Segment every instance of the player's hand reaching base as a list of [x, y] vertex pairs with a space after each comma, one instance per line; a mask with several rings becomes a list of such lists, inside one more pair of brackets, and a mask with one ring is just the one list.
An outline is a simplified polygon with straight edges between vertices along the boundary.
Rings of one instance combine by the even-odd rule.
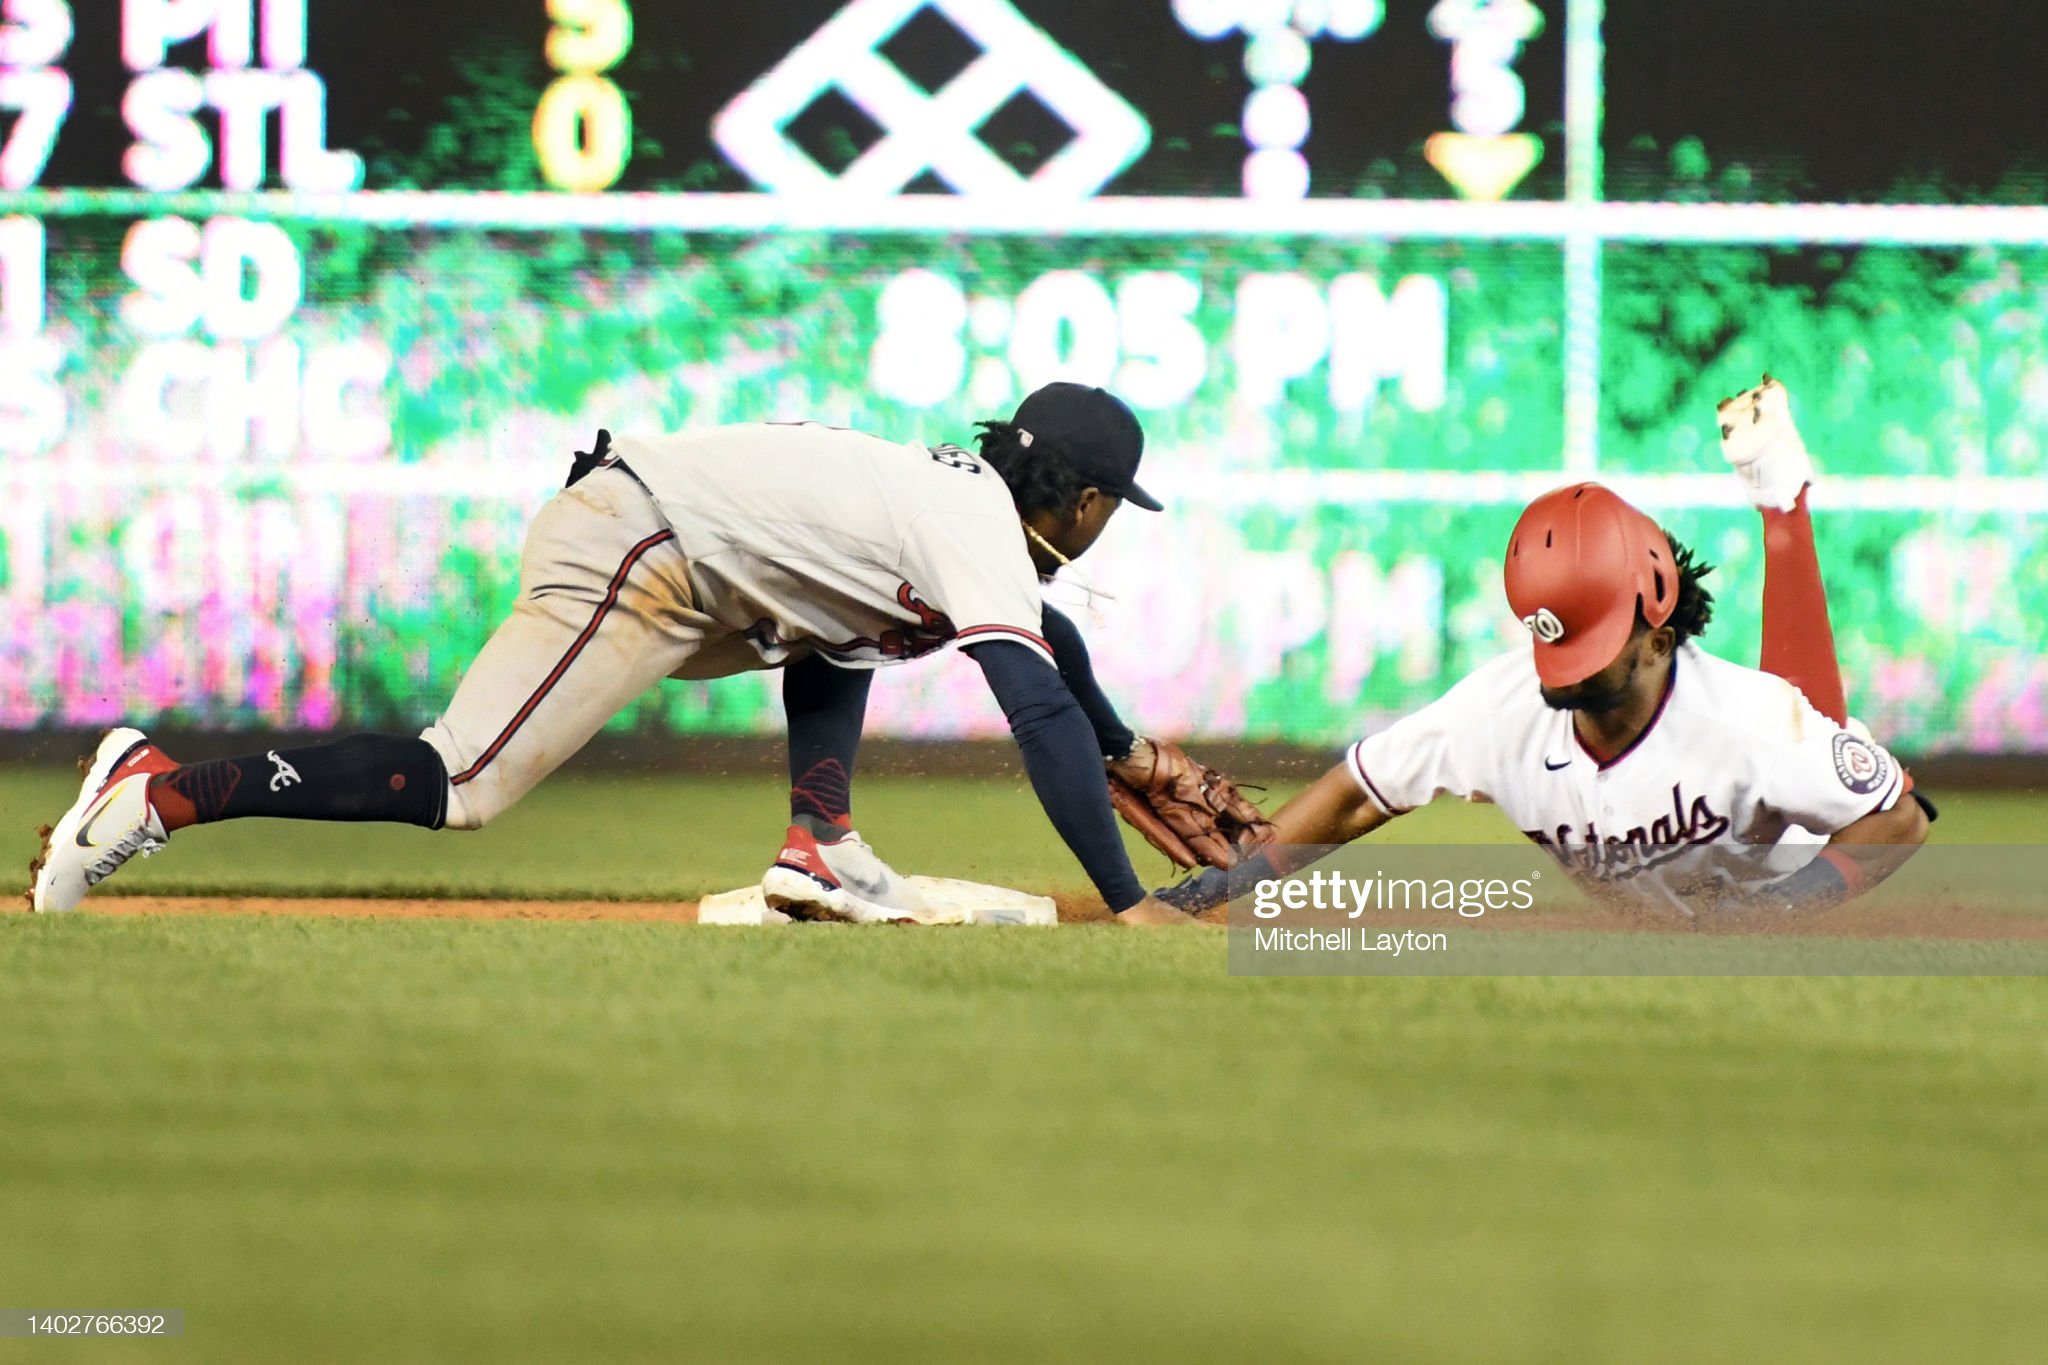
[[1148, 894], [1144, 899], [1116, 914], [1114, 918], [1120, 924], [1144, 927], [1164, 927], [1190, 925], [1199, 923], [1192, 915], [1168, 905]]

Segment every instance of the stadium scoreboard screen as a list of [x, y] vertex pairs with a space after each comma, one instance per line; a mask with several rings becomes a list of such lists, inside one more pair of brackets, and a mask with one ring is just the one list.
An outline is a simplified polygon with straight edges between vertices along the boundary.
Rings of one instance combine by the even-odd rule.
[[[1385, 722], [1518, 637], [1498, 588], [1500, 542], [1525, 499], [1576, 477], [1609, 479], [1719, 566], [1712, 648], [1753, 659], [1761, 566], [1755, 521], [1713, 449], [1712, 403], [1771, 370], [1787, 380], [1827, 478], [1815, 504], [1854, 710], [1903, 750], [2047, 750], [2048, 441], [2048, 96], [2030, 74], [2048, 50], [2048, 15], [1990, 3], [1612, 5], [1593, 0], [812, 0], [746, 7], [573, 0], [422, 6], [391, 0], [0, 0], [0, 727], [87, 726], [119, 717], [217, 727], [416, 723], [431, 716], [510, 599], [523, 524], [594, 432], [811, 417], [908, 439], [959, 440], [1049, 378], [1107, 384], [1138, 408], [1165, 517], [1125, 516], [1083, 566], [1102, 673], [1145, 728], [1321, 744]], [[876, 688], [875, 728], [905, 734], [993, 733], [1001, 718], [958, 662], [903, 671]], [[757, 678], [664, 687], [617, 722], [651, 731], [753, 732], [774, 725], [773, 683]]]

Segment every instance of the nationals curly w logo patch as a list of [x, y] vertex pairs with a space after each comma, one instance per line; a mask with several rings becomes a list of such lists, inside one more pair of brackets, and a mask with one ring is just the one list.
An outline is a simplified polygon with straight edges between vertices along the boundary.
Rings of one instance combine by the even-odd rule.
[[1833, 761], [1838, 778], [1849, 790], [1858, 794], [1867, 794], [1877, 791], [1888, 779], [1888, 765], [1885, 753], [1848, 732], [1838, 732], [1833, 739]]

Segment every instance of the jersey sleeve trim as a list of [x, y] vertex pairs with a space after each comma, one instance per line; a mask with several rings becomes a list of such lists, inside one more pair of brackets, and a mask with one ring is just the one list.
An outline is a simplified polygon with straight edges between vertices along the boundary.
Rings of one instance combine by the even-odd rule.
[[1870, 809], [1864, 812], [1864, 816], [1892, 809], [1910, 789], [1910, 779], [1895, 757], [1890, 757], [1895, 775], [1878, 800]]
[[1017, 627], [991, 624], [970, 627], [956, 631], [954, 638], [955, 644], [964, 645], [986, 641], [992, 638], [1007, 638], [1017, 640], [1033, 648], [1057, 668], [1058, 664], [1050, 645], [1043, 637]]
[[1354, 778], [1372, 801], [1387, 815], [1394, 816], [1405, 813], [1405, 808], [1396, 807], [1385, 798], [1372, 781], [1362, 763], [1360, 752], [1363, 740], [1353, 744], [1347, 752], [1348, 767]]

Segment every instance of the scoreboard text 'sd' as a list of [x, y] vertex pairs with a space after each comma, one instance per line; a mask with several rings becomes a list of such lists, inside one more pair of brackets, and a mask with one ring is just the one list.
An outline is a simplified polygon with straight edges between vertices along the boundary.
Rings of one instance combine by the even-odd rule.
[[[2048, 535], [2048, 151], [2032, 133], [2048, 124], [2048, 7], [1882, 0], [1857, 12], [1756, 0], [1625, 6], [1582, 0], [807, 0], [748, 7], [564, 0], [425, 5], [395, 0], [0, 0], [0, 726], [89, 725], [112, 716], [217, 726], [415, 723], [503, 601], [525, 515], [589, 431], [812, 417], [906, 439], [955, 440], [1054, 377], [1115, 387], [1141, 412], [1175, 535], [1122, 524], [1098, 556], [1116, 594], [1100, 666], [1149, 728], [1321, 743], [1424, 701], [1519, 629], [1498, 599], [1498, 541], [1519, 504], [1565, 480], [1610, 479], [1722, 567], [1715, 633], [1737, 658], [1755, 625], [1756, 536], [1712, 451], [1712, 404], [1770, 370], [1789, 381], [1826, 473], [1822, 527], [1857, 713], [1902, 749], [2048, 749]], [[771, 691], [744, 681], [663, 689], [622, 725], [745, 732], [773, 723]], [[877, 727], [987, 728], [969, 679], [938, 668], [876, 690]]]

